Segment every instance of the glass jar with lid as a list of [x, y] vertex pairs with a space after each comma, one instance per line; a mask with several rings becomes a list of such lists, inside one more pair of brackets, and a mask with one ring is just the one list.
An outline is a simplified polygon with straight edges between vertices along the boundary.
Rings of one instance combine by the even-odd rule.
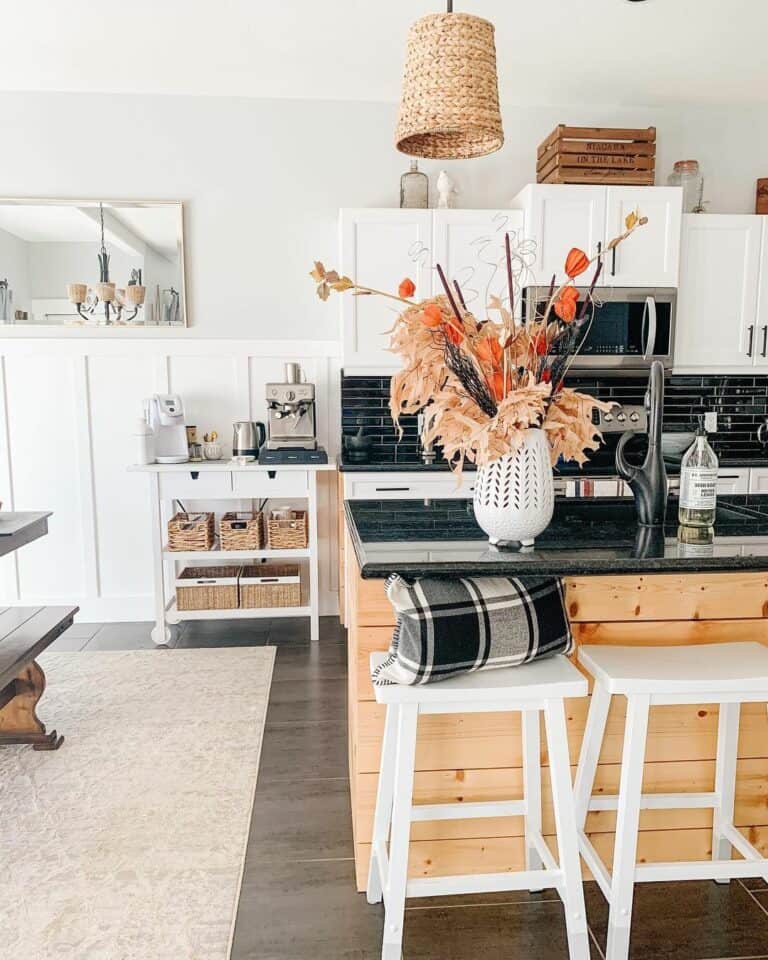
[[694, 160], [676, 161], [673, 168], [673, 173], [668, 176], [668, 184], [672, 186], [681, 186], [683, 190], [683, 213], [703, 213], [703, 177], [698, 162]]

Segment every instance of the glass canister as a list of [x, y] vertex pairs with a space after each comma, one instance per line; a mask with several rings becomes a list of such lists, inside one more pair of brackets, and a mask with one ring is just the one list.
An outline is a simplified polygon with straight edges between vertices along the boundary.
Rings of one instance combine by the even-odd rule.
[[694, 160], [676, 161], [673, 168], [673, 173], [668, 176], [668, 184], [672, 186], [681, 186], [683, 190], [683, 213], [703, 213], [703, 177], [698, 162]]

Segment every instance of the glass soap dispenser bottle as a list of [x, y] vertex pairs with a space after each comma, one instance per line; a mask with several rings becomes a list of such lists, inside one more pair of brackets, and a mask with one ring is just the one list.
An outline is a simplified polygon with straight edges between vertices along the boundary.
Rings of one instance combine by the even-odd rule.
[[714, 525], [716, 513], [716, 495], [717, 477], [719, 461], [708, 441], [704, 425], [700, 422], [694, 442], [682, 458], [681, 466], [679, 508], [678, 519], [681, 526], [710, 528]]
[[401, 176], [400, 187], [400, 208], [419, 209], [428, 207], [429, 180], [426, 174], [418, 170], [418, 163], [417, 159], [411, 159], [410, 170]]

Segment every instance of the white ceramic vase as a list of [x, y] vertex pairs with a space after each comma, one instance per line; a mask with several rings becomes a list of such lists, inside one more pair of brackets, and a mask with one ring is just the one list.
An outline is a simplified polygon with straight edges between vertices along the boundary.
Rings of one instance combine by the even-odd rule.
[[509, 542], [526, 546], [533, 544], [534, 540], [550, 523], [554, 508], [554, 485], [548, 445], [544, 431], [537, 428], [526, 429], [523, 444], [517, 451], [478, 468], [474, 492], [474, 510], [477, 522], [488, 535], [492, 544]]

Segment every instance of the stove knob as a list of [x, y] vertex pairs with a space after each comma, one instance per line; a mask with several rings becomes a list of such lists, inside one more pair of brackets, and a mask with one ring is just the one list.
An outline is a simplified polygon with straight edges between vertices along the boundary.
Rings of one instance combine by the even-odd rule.
[[296, 395], [294, 391], [293, 390], [289, 390], [286, 394], [286, 398], [289, 402], [294, 400]]
[[604, 422], [609, 423], [613, 422], [614, 416], [610, 413], [606, 413], [604, 416]]
[[616, 418], [618, 422], [623, 423], [626, 421], [626, 416], [623, 412], [619, 412]]
[[638, 413], [636, 412], [632, 412], [629, 419], [632, 423], [636, 423], [638, 422], [640, 418]]

